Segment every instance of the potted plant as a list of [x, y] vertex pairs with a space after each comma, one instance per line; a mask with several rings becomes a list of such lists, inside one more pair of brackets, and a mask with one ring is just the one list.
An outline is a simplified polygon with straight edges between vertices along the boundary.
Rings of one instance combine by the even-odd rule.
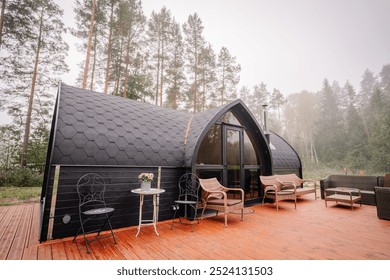
[[138, 178], [141, 183], [141, 191], [149, 191], [151, 187], [151, 181], [153, 180], [154, 176], [154, 174], [152, 173], [141, 173], [138, 177]]

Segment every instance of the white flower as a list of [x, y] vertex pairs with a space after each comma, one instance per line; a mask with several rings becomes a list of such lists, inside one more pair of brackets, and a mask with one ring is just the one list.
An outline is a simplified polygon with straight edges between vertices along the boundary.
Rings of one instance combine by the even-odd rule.
[[149, 182], [153, 180], [154, 178], [154, 174], [152, 173], [141, 173], [138, 177], [139, 180], [143, 182]]

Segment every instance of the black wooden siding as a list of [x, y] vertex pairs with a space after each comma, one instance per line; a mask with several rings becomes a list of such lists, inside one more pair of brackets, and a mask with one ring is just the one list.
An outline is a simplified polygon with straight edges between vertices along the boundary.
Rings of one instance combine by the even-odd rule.
[[[76, 190], [77, 181], [83, 175], [90, 172], [97, 173], [103, 177], [107, 185], [105, 199], [109, 207], [115, 208], [115, 212], [111, 219], [113, 228], [118, 228], [130, 226], [138, 224], [139, 212], [139, 195], [131, 193], [132, 189], [140, 188], [137, 176], [143, 172], [150, 172], [155, 174], [155, 179], [152, 183], [152, 187], [156, 187], [157, 183], [158, 167], [107, 166], [61, 166], [59, 179], [53, 228], [52, 239], [61, 238], [74, 235], [80, 226], [78, 214], [78, 196]], [[171, 206], [174, 200], [177, 199], [178, 191], [177, 183], [181, 175], [185, 172], [185, 168], [161, 167], [161, 175], [160, 188], [166, 190], [160, 196], [159, 220], [166, 220], [172, 218]], [[144, 219], [151, 219], [152, 211], [152, 196], [146, 196], [143, 211]], [[43, 223], [41, 235], [41, 241], [47, 240], [49, 224], [49, 219], [46, 219]], [[50, 176], [50, 181], [49, 194], [52, 194], [55, 167], [53, 166]], [[50, 200], [46, 202], [45, 209], [45, 217], [49, 217], [51, 204], [51, 197], [47, 196]], [[62, 217], [66, 214], [71, 215], [71, 222], [66, 225], [62, 223]], [[99, 223], [89, 223], [94, 227]], [[94, 228], [89, 227], [88, 231]]]

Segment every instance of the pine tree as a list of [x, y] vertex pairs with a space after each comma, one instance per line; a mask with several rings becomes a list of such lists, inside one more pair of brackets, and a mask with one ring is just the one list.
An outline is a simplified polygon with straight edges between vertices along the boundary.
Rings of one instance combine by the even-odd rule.
[[163, 99], [164, 83], [166, 79], [165, 75], [166, 69], [166, 65], [170, 64], [169, 60], [168, 53], [170, 47], [172, 35], [172, 18], [170, 10], [166, 9], [164, 6], [158, 14], [153, 11], [150, 19], [148, 23], [148, 32], [149, 42], [152, 46], [151, 50], [156, 64], [155, 69], [156, 89], [155, 87], [156, 95], [156, 105], [163, 106]]
[[347, 81], [342, 91], [343, 95], [343, 101], [345, 105], [344, 129], [343, 130], [344, 134], [344, 138], [346, 142], [345, 159], [345, 165], [350, 166], [354, 170], [366, 169], [367, 157], [367, 138], [365, 134], [364, 128], [364, 124], [363, 119], [361, 115], [358, 111], [358, 97], [352, 85]]
[[275, 127], [277, 126], [279, 128], [274, 132], [281, 132], [282, 123], [281, 116], [281, 110], [283, 105], [285, 105], [286, 101], [283, 95], [279, 90], [276, 89], [275, 88], [270, 96], [270, 108], [274, 110], [276, 112], [277, 120]]
[[[127, 97], [131, 96], [134, 89], [129, 89], [128, 86], [134, 85], [134, 81], [138, 80], [142, 76], [133, 77], [134, 74], [140, 70], [136, 67], [141, 67], [145, 64], [138, 59], [143, 58], [147, 55], [143, 52], [143, 34], [146, 20], [142, 10], [141, 2], [136, 0], [126, 0], [120, 2], [115, 12], [116, 16], [115, 28], [113, 32], [112, 57], [113, 64], [112, 71], [110, 76], [114, 83], [113, 94]], [[138, 85], [142, 85], [143, 81], [141, 83], [137, 82]]]
[[[14, 118], [14, 122], [24, 126], [24, 135], [22, 143], [21, 160], [22, 167], [27, 165], [28, 150], [30, 135], [35, 126], [42, 122], [48, 122], [48, 113], [51, 107], [51, 100], [46, 96], [58, 82], [56, 76], [68, 70], [64, 60], [68, 47], [61, 36], [66, 31], [62, 19], [63, 11], [51, 0], [34, 1], [30, 0], [23, 0], [16, 5], [10, 6], [10, 11], [16, 15], [20, 20], [12, 22], [12, 27], [4, 26], [11, 32], [7, 46], [6, 56], [2, 57], [1, 78], [4, 85], [2, 92], [8, 96], [8, 111]], [[34, 102], [37, 96], [39, 102]]]
[[6, 0], [2, 0], [1, 2], [0, 19], [0, 48], [1, 50], [2, 41], [3, 31], [4, 19], [6, 4]]
[[315, 139], [318, 149], [318, 155], [321, 160], [328, 163], [340, 161], [342, 160], [345, 149], [345, 143], [340, 135], [343, 131], [342, 124], [342, 117], [339, 104], [339, 95], [337, 94], [338, 88], [335, 84], [332, 87], [326, 78], [323, 83], [323, 87], [319, 94], [318, 112], [321, 117], [318, 121], [317, 125], [318, 127]]
[[263, 105], [268, 105], [269, 100], [269, 96], [270, 94], [267, 89], [267, 85], [263, 82], [262, 82], [258, 85], [253, 86], [253, 90], [252, 94], [248, 96], [247, 103], [249, 108], [254, 115], [257, 120], [260, 124], [263, 124]]
[[236, 61], [236, 57], [232, 56], [226, 47], [222, 47], [218, 56], [217, 65], [217, 77], [218, 91], [220, 95], [220, 104], [222, 105], [233, 100], [237, 97], [237, 91], [236, 87], [240, 79], [239, 74], [241, 70], [241, 66]]
[[196, 113], [199, 109], [198, 99], [199, 85], [199, 77], [200, 73], [199, 64], [199, 57], [205, 45], [205, 41], [202, 34], [204, 28], [201, 20], [196, 13], [189, 16], [187, 22], [183, 24], [183, 30], [185, 37], [185, 49], [186, 53], [187, 65], [188, 72], [190, 76], [188, 79], [190, 83], [188, 91], [189, 96], [193, 103], [193, 112]]
[[286, 138], [291, 145], [297, 150], [302, 160], [303, 166], [308, 166], [314, 164], [318, 164], [317, 147], [314, 137], [316, 133], [316, 125], [320, 116], [317, 111], [318, 95], [314, 93], [306, 91], [303, 91], [299, 93], [288, 95], [284, 113], [285, 115]]
[[[205, 111], [208, 107], [213, 107], [217, 104], [213, 104], [216, 98], [214, 90], [216, 79], [216, 58], [213, 49], [209, 43], [208, 46], [202, 49], [199, 58], [199, 69], [200, 73], [199, 78], [200, 91], [201, 107], [201, 111]], [[210, 100], [207, 102], [206, 104], [206, 100]]]
[[94, 30], [94, 25], [96, 9], [96, 0], [92, 0], [91, 11], [89, 27], [88, 36], [88, 41], [86, 51], [86, 56], [84, 70], [82, 85], [82, 88], [85, 89], [87, 84], [88, 73], [89, 69], [90, 55]]
[[116, 6], [118, 2], [118, 0], [110, 0], [109, 8], [108, 35], [107, 44], [107, 48], [105, 52], [107, 56], [106, 61], [106, 66], [104, 71], [105, 75], [104, 82], [104, 93], [106, 94], [108, 93], [108, 89], [110, 78], [111, 59], [112, 57], [112, 47], [113, 43], [112, 41], [114, 25], [115, 24], [114, 19], [114, 11]]
[[165, 106], [169, 108], [178, 109], [180, 100], [182, 99], [182, 94], [186, 80], [183, 68], [184, 64], [184, 60], [183, 55], [184, 51], [183, 46], [183, 40], [181, 32], [180, 26], [173, 18], [171, 26], [171, 34], [172, 38], [169, 53], [169, 62], [166, 73], [167, 95]]

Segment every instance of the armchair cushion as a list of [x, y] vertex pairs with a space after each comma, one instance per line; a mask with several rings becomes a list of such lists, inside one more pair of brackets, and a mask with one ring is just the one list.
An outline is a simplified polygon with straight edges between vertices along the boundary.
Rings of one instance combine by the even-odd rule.
[[[217, 178], [211, 178], [209, 179], [199, 179], [200, 184], [202, 189], [202, 198], [203, 206], [202, 217], [203, 219], [205, 209], [211, 209], [217, 211], [217, 213], [220, 211], [224, 212], [225, 218], [225, 227], [227, 227], [227, 214], [233, 211], [237, 210], [241, 210], [241, 220], [243, 220], [244, 198], [244, 191], [240, 188], [227, 188], [220, 184]], [[228, 198], [227, 193], [231, 191], [238, 192], [241, 197], [238, 199], [234, 199]]]

